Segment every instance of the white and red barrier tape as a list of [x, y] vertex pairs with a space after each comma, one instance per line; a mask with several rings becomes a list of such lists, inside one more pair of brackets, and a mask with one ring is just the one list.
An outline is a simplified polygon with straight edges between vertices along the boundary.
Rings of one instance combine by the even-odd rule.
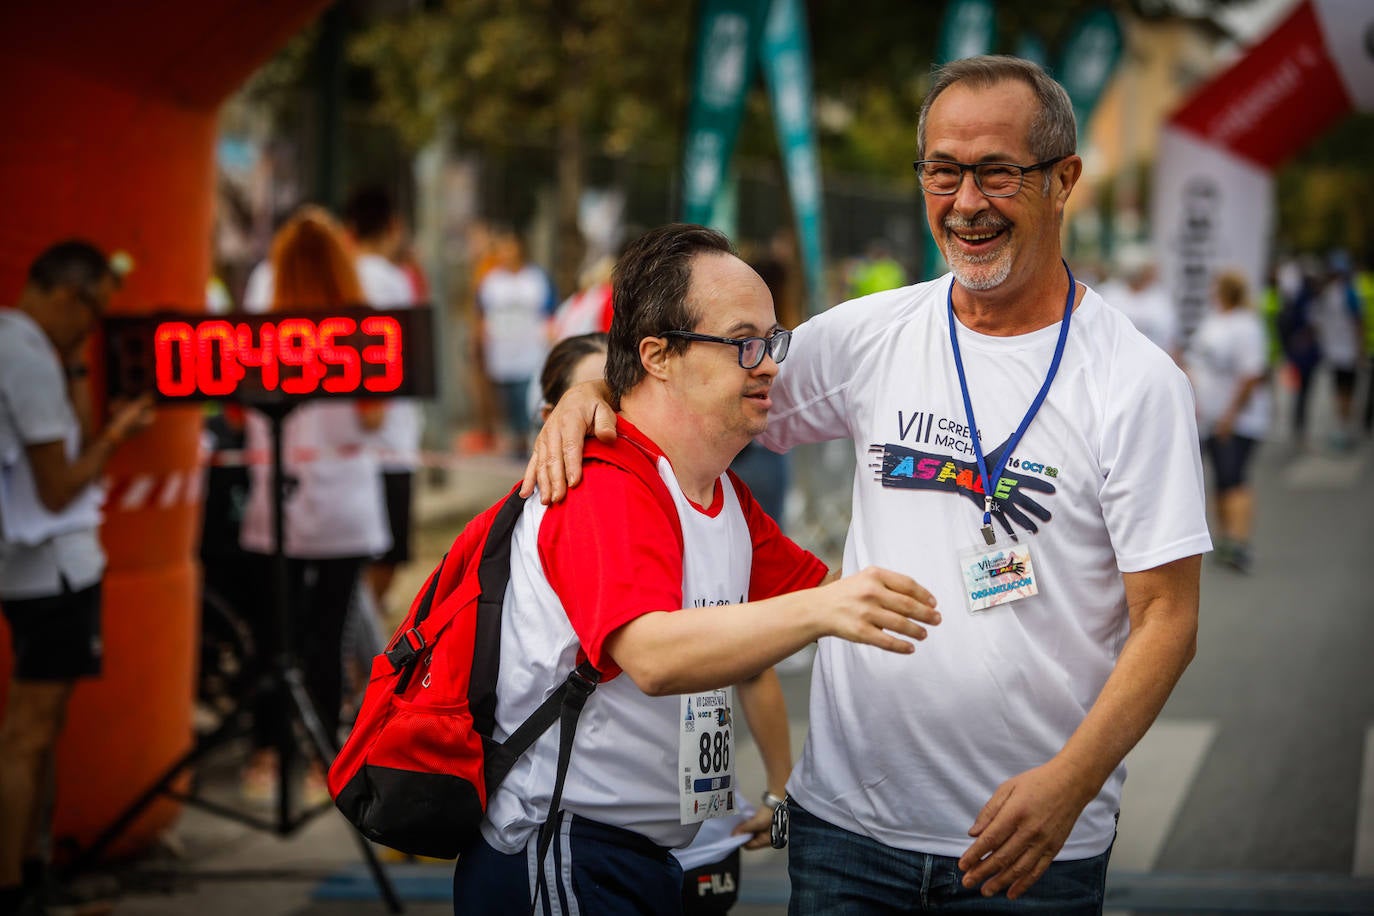
[[[144, 472], [105, 478], [106, 496], [104, 508], [106, 513], [172, 509], [179, 506], [199, 505], [202, 499], [206, 470], [211, 467], [245, 467], [271, 464], [272, 458], [269, 450], [221, 450], [203, 451], [196, 467], [152, 473]], [[453, 468], [465, 459], [457, 454], [422, 451], [408, 460], [396, 453], [375, 452], [380, 461], [397, 457], [407, 464], [422, 468]], [[294, 465], [333, 458], [355, 457], [361, 450], [356, 446], [337, 449], [295, 449], [285, 458]]]
[[152, 509], [167, 510], [186, 505], [198, 505], [201, 501], [204, 476], [202, 467], [159, 473], [141, 473], [126, 477], [106, 478], [106, 498], [104, 508], [106, 512], [131, 512]]

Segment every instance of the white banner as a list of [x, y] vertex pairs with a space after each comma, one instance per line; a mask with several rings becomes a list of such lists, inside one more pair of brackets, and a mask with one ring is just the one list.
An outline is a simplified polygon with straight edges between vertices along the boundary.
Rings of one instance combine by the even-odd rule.
[[1249, 279], [1252, 291], [1259, 292], [1265, 275], [1274, 213], [1272, 176], [1266, 171], [1222, 149], [1203, 142], [1173, 125], [1164, 127], [1158, 156], [1151, 215], [1162, 280], [1178, 307], [1182, 337], [1185, 341], [1199, 322], [1210, 299], [1210, 283], [1218, 270], [1238, 269]]
[[1355, 109], [1374, 110], [1374, 3], [1369, 0], [1303, 0], [1267, 36], [1233, 64], [1200, 87], [1165, 125], [1156, 161], [1152, 208], [1152, 230], [1163, 279], [1177, 304], [1185, 342], [1209, 305], [1211, 280], [1219, 269], [1237, 269], [1246, 276], [1256, 297], [1268, 272], [1274, 214], [1272, 171]]

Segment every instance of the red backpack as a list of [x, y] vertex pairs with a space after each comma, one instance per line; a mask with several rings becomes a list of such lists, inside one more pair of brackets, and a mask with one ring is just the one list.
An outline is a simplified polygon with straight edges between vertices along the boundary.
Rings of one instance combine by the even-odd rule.
[[[385, 652], [375, 658], [360, 712], [328, 775], [329, 792], [347, 819], [368, 839], [413, 855], [453, 859], [475, 840], [489, 799], [515, 762], [556, 720], [561, 723], [557, 774], [546, 826], [558, 811], [578, 716], [601, 676], [589, 663], [582, 662], [504, 743], [494, 741], [503, 605], [510, 572], [511, 535], [526, 502], [514, 487], [504, 500], [479, 515], [464, 528], [425, 585]], [[589, 440], [584, 461], [602, 460], [625, 469], [646, 482], [677, 527], [676, 509], [651, 459], [623, 439], [609, 446]], [[540, 833], [541, 848], [547, 841], [547, 828]]]

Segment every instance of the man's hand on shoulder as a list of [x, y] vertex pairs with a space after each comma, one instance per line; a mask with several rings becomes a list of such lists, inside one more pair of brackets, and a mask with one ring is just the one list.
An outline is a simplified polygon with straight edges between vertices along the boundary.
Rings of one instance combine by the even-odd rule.
[[569, 488], [580, 483], [584, 439], [590, 434], [607, 443], [616, 439], [616, 416], [609, 402], [610, 393], [604, 381], [589, 381], [571, 387], [556, 405], [537, 436], [520, 491], [522, 496], [531, 496], [537, 483], [541, 502], [549, 504], [561, 501]]

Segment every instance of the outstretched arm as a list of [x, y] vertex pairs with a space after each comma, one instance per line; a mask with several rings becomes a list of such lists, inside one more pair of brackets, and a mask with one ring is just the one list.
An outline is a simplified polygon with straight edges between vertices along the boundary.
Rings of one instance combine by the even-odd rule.
[[1005, 891], [1014, 900], [1038, 880], [1062, 848], [1078, 818], [1128, 752], [1148, 730], [1196, 651], [1201, 556], [1190, 556], [1146, 571], [1123, 574], [1130, 619], [1130, 632], [1114, 668], [1092, 708], [1061, 751], [1043, 765], [1016, 776], [1001, 785], [981, 811], [969, 832], [976, 839], [959, 860], [966, 888], [981, 887], [985, 897]]
[[927, 634], [926, 627], [940, 623], [933, 595], [906, 575], [871, 566], [861, 572], [830, 584], [752, 602], [646, 613], [621, 626], [607, 638], [604, 648], [617, 665], [648, 695], [664, 695], [710, 689], [746, 680], [823, 636], [834, 636], [906, 655], [916, 650], [911, 640], [923, 640]]

